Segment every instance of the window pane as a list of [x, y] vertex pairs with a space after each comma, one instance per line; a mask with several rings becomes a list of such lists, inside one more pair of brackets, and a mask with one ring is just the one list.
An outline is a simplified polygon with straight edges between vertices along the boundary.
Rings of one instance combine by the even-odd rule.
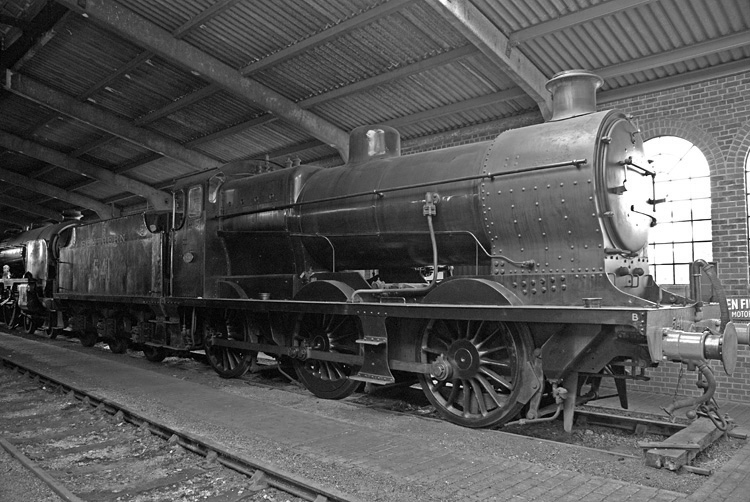
[[653, 266], [655, 279], [658, 283], [665, 284], [675, 284], [674, 280], [673, 269], [672, 265], [656, 265], [658, 266]]
[[710, 178], [694, 178], [690, 180], [690, 195], [692, 199], [706, 198], [710, 198]]
[[683, 244], [674, 244], [674, 263], [691, 263], [693, 260], [693, 243], [685, 243]]
[[670, 234], [672, 238], [671, 241], [674, 242], [690, 242], [692, 239], [692, 226], [690, 222], [677, 222], [671, 224]]
[[710, 198], [705, 198], [707, 199], [703, 199], [692, 201], [692, 217], [695, 219], [704, 219], [711, 220], [711, 202]]
[[655, 264], [668, 264], [673, 263], [672, 244], [658, 244], [653, 247], [653, 251], [651, 257], [651, 262]]
[[672, 233], [671, 229], [672, 225], [667, 219], [663, 220], [658, 220], [655, 228], [650, 232], [649, 238], [652, 243], [657, 243], [672, 242]]
[[675, 265], [675, 276], [673, 284], [689, 284], [690, 280], [690, 264], [685, 264], [683, 265]]
[[705, 241], [713, 239], [712, 238], [711, 220], [703, 220], [701, 221], [695, 221], [693, 225], [693, 238], [697, 240]]
[[203, 210], [203, 193], [202, 186], [198, 185], [191, 188], [188, 193], [188, 218], [196, 218], [200, 216]]
[[696, 242], [694, 249], [694, 255], [695, 259], [702, 259], [706, 261], [713, 261], [712, 252], [712, 242]]
[[674, 221], [690, 221], [692, 216], [692, 201], [681, 201], [679, 202], [674, 202], [672, 205], [672, 210], [671, 219]]

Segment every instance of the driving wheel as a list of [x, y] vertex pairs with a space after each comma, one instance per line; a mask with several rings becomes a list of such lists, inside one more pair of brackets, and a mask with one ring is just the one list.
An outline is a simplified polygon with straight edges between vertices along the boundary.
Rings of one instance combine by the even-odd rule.
[[505, 423], [516, 416], [523, 405], [517, 400], [524, 384], [522, 380], [522, 367], [531, 352], [528, 333], [525, 325], [493, 321], [461, 320], [438, 320], [430, 320], [423, 333], [417, 354], [422, 363], [439, 365], [445, 369], [439, 377], [431, 375], [420, 375], [419, 379], [426, 396], [444, 418], [459, 425], [479, 428]]
[[243, 313], [235, 311], [227, 310], [224, 314], [223, 319], [215, 321], [207, 330], [205, 351], [210, 364], [221, 378], [236, 378], [246, 374], [257, 354], [252, 351], [230, 347], [215, 345], [211, 342], [216, 339], [222, 339], [232, 341], [250, 341], [249, 329]]
[[[309, 348], [316, 351], [333, 352], [355, 355], [359, 353], [359, 347], [356, 341], [360, 336], [359, 324], [356, 317], [342, 315], [309, 313], [300, 315], [296, 323], [294, 339], [294, 345], [303, 348]], [[328, 399], [341, 399], [350, 395], [358, 388], [361, 382], [348, 379], [359, 370], [347, 364], [337, 362], [309, 359], [304, 361], [295, 359], [293, 363], [297, 376], [309, 391], [318, 397]]]

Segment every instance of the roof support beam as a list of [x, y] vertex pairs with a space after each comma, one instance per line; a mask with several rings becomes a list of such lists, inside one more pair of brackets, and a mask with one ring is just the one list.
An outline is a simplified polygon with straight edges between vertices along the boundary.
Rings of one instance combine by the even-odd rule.
[[511, 45], [515, 46], [528, 40], [539, 37], [599, 18], [611, 15], [620, 11], [630, 9], [643, 4], [652, 2], [655, 0], [611, 0], [558, 17], [517, 31], [512, 33], [509, 38]]
[[427, 0], [425, 1], [439, 13], [484, 53], [487, 57], [501, 68], [504, 72], [536, 102], [545, 118], [551, 115], [552, 105], [551, 94], [546, 90], [545, 85], [548, 79], [527, 57], [512, 47], [507, 37], [468, 0]]
[[519, 88], [515, 88], [463, 101], [398, 118], [384, 122], [383, 124], [398, 128], [405, 125], [428, 120], [455, 113], [466, 111], [512, 100], [525, 98], [527, 94]]
[[6, 132], [0, 131], [0, 146], [26, 155], [81, 175], [98, 180], [109, 185], [114, 186], [144, 198], [156, 209], [165, 210], [171, 208], [171, 197], [169, 193], [157, 190], [146, 184], [111, 172], [105, 169], [68, 156], [60, 152], [31, 141], [26, 140]]
[[750, 45], [750, 38], [747, 32], [742, 32], [726, 36], [668, 51], [601, 68], [592, 71], [603, 78], [608, 78], [665, 66], [687, 60], [713, 54], [722, 51], [733, 49]]
[[176, 142], [160, 136], [152, 132], [132, 125], [127, 121], [90, 104], [80, 102], [73, 97], [50, 88], [28, 77], [18, 74], [11, 74], [5, 78], [6, 89], [24, 98], [59, 112], [130, 142], [191, 166], [201, 169], [208, 169], [216, 167], [220, 162], [201, 153], [187, 149]]
[[57, 0], [63, 5], [76, 12], [84, 14], [94, 22], [139, 46], [143, 47], [196, 72], [234, 94], [240, 96], [277, 115], [285, 121], [300, 128], [320, 140], [335, 147], [344, 160], [348, 159], [348, 149], [349, 137], [347, 133], [326, 120], [300, 107], [291, 100], [255, 81], [244, 77], [235, 69], [217, 59], [174, 37], [167, 31], [144, 19], [114, 2], [102, 0], [87, 0], [81, 9], [77, 0]]
[[31, 203], [26, 200], [18, 199], [18, 198], [6, 195], [0, 195], [0, 204], [20, 210], [24, 212], [34, 214], [53, 221], [62, 221], [64, 216], [60, 213], [39, 205]]
[[54, 28], [59, 21], [64, 18], [69, 10], [55, 2], [48, 2], [44, 7], [26, 27], [21, 37], [13, 42], [7, 49], [0, 51], [0, 69], [10, 68], [19, 63], [25, 61], [24, 56], [30, 51], [34, 51], [40, 41], [54, 35], [47, 34], [50, 30], [54, 32]]
[[303, 100], [298, 103], [302, 107], [309, 108], [318, 104], [358, 92], [363, 92], [377, 86], [389, 83], [397, 79], [403, 78], [449, 64], [459, 59], [477, 54], [478, 50], [474, 45], [468, 44], [458, 48], [447, 51], [435, 56], [368, 78], [350, 84]]
[[[354, 93], [363, 92], [380, 85], [386, 84], [394, 80], [430, 70], [453, 62], [459, 59], [477, 54], [478, 50], [475, 46], [469, 44], [415, 63], [369, 78], [354, 83], [301, 101], [296, 104], [303, 108], [310, 108], [316, 105]], [[186, 146], [194, 146], [234, 134], [278, 120], [275, 115], [264, 115], [235, 125], [187, 142]], [[164, 108], [144, 117], [149, 118], [154, 114], [161, 116], [171, 113], [178, 109], [183, 102], [187, 104], [204, 97], [202, 89]], [[321, 145], [319, 141], [304, 142], [312, 147]], [[294, 153], [300, 151], [295, 144], [290, 147]], [[268, 152], [273, 156], [273, 152]]]
[[333, 39], [338, 38], [366, 24], [370, 24], [378, 19], [397, 12], [416, 0], [390, 0], [380, 5], [370, 9], [356, 16], [341, 22], [332, 27], [311, 36], [287, 48], [278, 51], [239, 70], [241, 74], [247, 76], [261, 71], [273, 65], [278, 64]]
[[60, 188], [19, 174], [2, 168], [0, 168], [0, 180], [4, 181], [47, 196], [67, 202], [76, 206], [93, 210], [102, 219], [109, 219], [120, 216], [120, 212], [117, 208], [109, 206], [93, 199], [77, 194], [68, 191]]

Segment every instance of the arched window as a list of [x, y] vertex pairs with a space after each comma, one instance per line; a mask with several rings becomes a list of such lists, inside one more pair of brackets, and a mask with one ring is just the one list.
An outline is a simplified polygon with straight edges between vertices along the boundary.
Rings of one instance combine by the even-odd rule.
[[666, 202], [656, 205], [657, 225], [650, 235], [649, 251], [651, 272], [658, 284], [689, 284], [689, 266], [695, 259], [712, 260], [712, 245], [710, 182], [710, 170], [705, 156], [692, 142], [673, 136], [661, 136], [646, 141], [644, 145], [646, 153], [657, 173], [656, 182], [657, 199], [665, 198]]

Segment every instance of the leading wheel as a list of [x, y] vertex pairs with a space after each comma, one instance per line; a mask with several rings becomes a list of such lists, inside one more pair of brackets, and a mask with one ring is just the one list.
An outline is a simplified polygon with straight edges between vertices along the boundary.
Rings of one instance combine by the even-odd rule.
[[447, 369], [441, 379], [428, 375], [419, 376], [424, 393], [440, 414], [449, 421], [467, 427], [486, 427], [504, 423], [515, 417], [524, 404], [517, 401], [523, 385], [522, 374], [523, 365], [531, 352], [528, 333], [524, 325], [500, 322], [457, 320], [431, 320], [424, 331], [417, 354], [423, 364], [438, 363]]
[[209, 343], [216, 339], [223, 339], [233, 341], [250, 341], [248, 326], [243, 314], [235, 311], [226, 311], [222, 320], [216, 320], [208, 330], [206, 338], [208, 342], [205, 350], [209, 363], [222, 378], [238, 378], [247, 372], [256, 356], [254, 352], [247, 350], [216, 345]]
[[[294, 341], [295, 346], [307, 348], [318, 351], [343, 353], [355, 355], [359, 353], [359, 348], [356, 342], [360, 334], [359, 326], [356, 317], [350, 316], [327, 314], [301, 314], [298, 319], [295, 330]], [[310, 359], [304, 361], [294, 360], [294, 367], [298, 377], [309, 391], [318, 397], [328, 399], [341, 399], [350, 395], [358, 388], [361, 382], [348, 379], [359, 369], [343, 363]]]

